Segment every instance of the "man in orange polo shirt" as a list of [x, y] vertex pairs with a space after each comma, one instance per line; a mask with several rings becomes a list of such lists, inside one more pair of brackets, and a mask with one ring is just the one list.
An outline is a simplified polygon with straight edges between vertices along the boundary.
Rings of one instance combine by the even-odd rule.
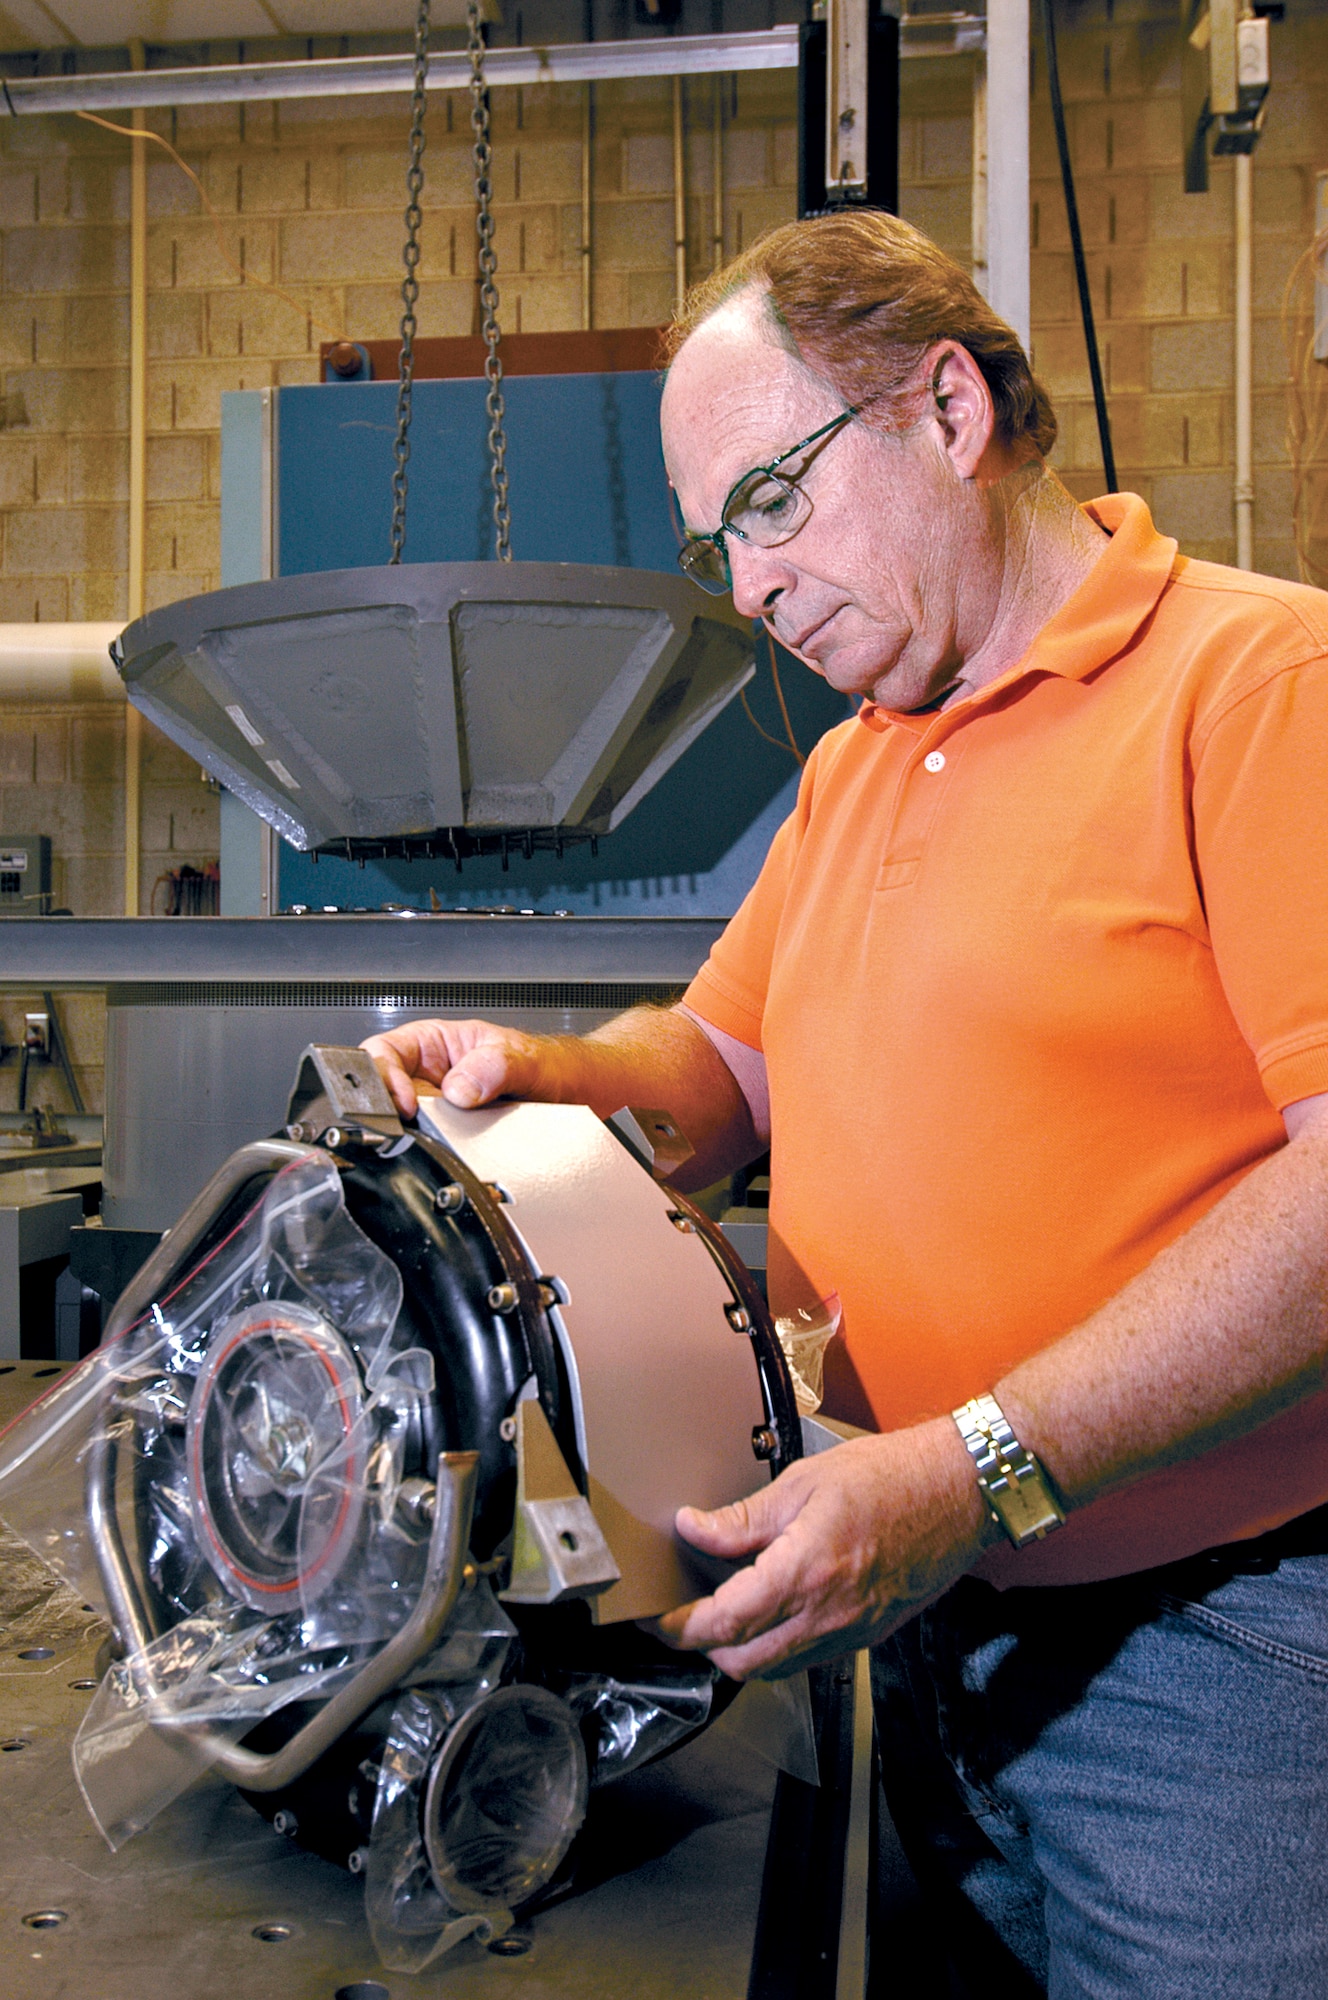
[[862, 707], [818, 745], [760, 878], [678, 1010], [632, 1013], [584, 1040], [538, 1040], [477, 1023], [423, 1023], [371, 1042], [404, 1111], [422, 1074], [462, 1105], [509, 1093], [583, 1102], [666, 1102], [698, 1146], [693, 1186], [772, 1145], [771, 1290], [779, 1308], [839, 1294], [844, 1324], [828, 1369], [828, 1408], [880, 1433], [796, 1466], [740, 1508], [678, 1517], [690, 1541], [752, 1564], [671, 1621], [674, 1637], [737, 1675], [778, 1672], [872, 1641], [888, 1788], [914, 1866], [981, 1986], [1070, 1998], [1328, 1993], [1328, 1925], [1318, 1881], [1328, 1855], [1328, 830], [1328, 599], [1304, 589], [1184, 560], [1130, 495], [1078, 508], [1044, 465], [1055, 421], [1016, 341], [948, 258], [891, 217], [847, 214], [773, 232], [688, 302], [664, 398], [665, 454], [690, 538], [681, 560]]

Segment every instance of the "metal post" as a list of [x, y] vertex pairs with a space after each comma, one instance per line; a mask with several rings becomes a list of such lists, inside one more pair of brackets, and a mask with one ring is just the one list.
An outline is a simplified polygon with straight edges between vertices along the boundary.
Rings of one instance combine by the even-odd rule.
[[869, 15], [867, 0], [827, 0], [826, 190], [828, 203], [867, 200]]
[[993, 308], [1014, 328], [1027, 349], [1031, 334], [1029, 188], [1029, 0], [990, 0], [987, 16], [987, 296]]
[[712, 168], [712, 246], [711, 269], [718, 270], [724, 260], [724, 157], [723, 153], [724, 125], [723, 100], [725, 79], [717, 75], [713, 80]]
[[594, 83], [587, 80], [583, 90], [580, 265], [581, 273], [581, 326], [588, 331], [593, 325], [592, 266], [592, 219], [594, 119]]
[[[131, 622], [145, 611], [146, 518], [147, 254], [147, 174], [145, 141], [131, 142], [130, 236], [130, 356], [128, 574], [127, 613]], [[124, 914], [139, 915], [141, 886], [141, 786], [142, 728], [140, 712], [129, 702], [125, 708], [124, 771]], [[143, 70], [146, 58], [141, 40], [129, 44], [134, 69]], [[131, 121], [135, 132], [146, 130], [145, 112], [135, 109]]]
[[673, 193], [674, 197], [675, 299], [675, 312], [681, 313], [687, 287], [686, 201], [683, 83], [681, 76], [675, 75], [672, 80]]
[[972, 275], [975, 284], [984, 297], [989, 297], [988, 238], [988, 210], [989, 190], [987, 112], [987, 67], [985, 51], [979, 54], [974, 66], [972, 108], [971, 258]]
[[1252, 409], [1252, 154], [1243, 153], [1235, 155], [1235, 301], [1234, 324], [1235, 471], [1234, 492], [1236, 567], [1247, 571], [1254, 568], [1254, 511]]

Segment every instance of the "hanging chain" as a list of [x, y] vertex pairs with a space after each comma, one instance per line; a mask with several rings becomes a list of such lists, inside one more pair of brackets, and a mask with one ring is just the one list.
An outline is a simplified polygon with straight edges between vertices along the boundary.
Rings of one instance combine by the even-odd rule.
[[423, 221], [420, 200], [424, 183], [425, 118], [431, 0], [419, 0], [415, 37], [412, 107], [407, 178], [406, 239], [403, 251], [404, 276], [401, 291], [403, 305], [392, 488], [391, 564], [400, 564], [405, 541], [410, 449], [409, 434], [413, 410], [414, 348], [417, 326], [416, 307], [419, 295], [420, 230]]
[[499, 296], [494, 280], [498, 262], [493, 245], [490, 124], [488, 101], [484, 78], [484, 48], [478, 0], [467, 0], [468, 51], [471, 65], [471, 124], [474, 135], [474, 175], [482, 335], [486, 344], [485, 375], [488, 386], [486, 409], [489, 420], [488, 443], [494, 499], [495, 553], [499, 561], [511, 561], [510, 516], [506, 462], [505, 408], [498, 314]]

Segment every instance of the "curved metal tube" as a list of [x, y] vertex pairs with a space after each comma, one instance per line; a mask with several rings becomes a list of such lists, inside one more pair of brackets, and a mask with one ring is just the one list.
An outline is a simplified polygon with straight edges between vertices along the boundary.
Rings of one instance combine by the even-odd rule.
[[[105, 1373], [86, 1457], [85, 1496], [90, 1535], [113, 1626], [129, 1655], [143, 1651], [156, 1635], [124, 1547], [116, 1504], [117, 1443], [113, 1424], [121, 1383], [110, 1364], [102, 1363]], [[122, 1293], [104, 1330], [99, 1357], [134, 1324], [159, 1290], [201, 1239], [219, 1209], [241, 1185], [262, 1171], [319, 1155], [316, 1150], [280, 1140], [266, 1140], [247, 1145], [228, 1159], [171, 1229]]]
[[250, 1143], [228, 1159], [170, 1229], [122, 1293], [103, 1332], [101, 1347], [106, 1348], [131, 1326], [159, 1288], [196, 1245], [222, 1205], [244, 1182], [267, 1168], [278, 1168], [303, 1159], [327, 1159], [327, 1155], [317, 1148], [271, 1139]]
[[441, 1639], [456, 1607], [464, 1580], [479, 1458], [478, 1452], [443, 1452], [438, 1463], [435, 1511], [425, 1576], [417, 1603], [405, 1625], [278, 1751], [262, 1754], [211, 1736], [211, 1732], [190, 1732], [193, 1741], [208, 1749], [215, 1745], [214, 1767], [238, 1787], [265, 1792], [276, 1791], [291, 1783], [395, 1686], [412, 1666]]
[[[280, 1749], [269, 1754], [249, 1750], [212, 1731], [180, 1726], [230, 1781], [249, 1790], [274, 1791], [288, 1785], [398, 1683], [441, 1638], [455, 1610], [465, 1576], [479, 1460], [477, 1451], [442, 1452], [438, 1461], [434, 1517], [424, 1577], [417, 1603], [403, 1627]], [[114, 1627], [132, 1662], [157, 1637], [124, 1545], [117, 1510], [116, 1480], [118, 1457], [116, 1410], [121, 1381], [108, 1369], [86, 1457], [86, 1502], [91, 1538]], [[320, 1155], [317, 1149], [271, 1139], [246, 1146], [230, 1158], [191, 1205], [121, 1296], [104, 1335], [104, 1347], [128, 1330], [205, 1233], [222, 1203], [258, 1172]], [[151, 1699], [150, 1671], [141, 1692]]]

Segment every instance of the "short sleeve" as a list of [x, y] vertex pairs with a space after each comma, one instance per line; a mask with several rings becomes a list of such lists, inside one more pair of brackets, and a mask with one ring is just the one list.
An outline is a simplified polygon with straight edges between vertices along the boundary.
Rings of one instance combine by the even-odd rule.
[[787, 894], [811, 810], [820, 750], [815, 748], [807, 760], [795, 808], [776, 833], [756, 882], [718, 940], [684, 996], [684, 1004], [716, 1028], [755, 1049], [762, 1049], [762, 1024], [771, 968]]
[[1267, 1094], [1277, 1109], [1328, 1089], [1328, 661], [1321, 654], [1270, 675], [1264, 683], [1220, 711], [1212, 725], [1196, 732], [1193, 798], [1195, 850], [1216, 966], [1237, 1024], [1255, 1056]]

